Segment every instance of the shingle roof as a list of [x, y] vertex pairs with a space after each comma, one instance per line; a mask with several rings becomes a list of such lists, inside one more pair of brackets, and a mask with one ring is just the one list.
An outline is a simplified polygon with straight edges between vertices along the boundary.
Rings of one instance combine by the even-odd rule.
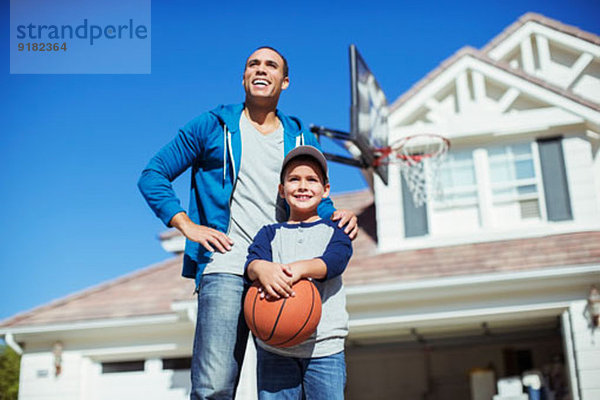
[[387, 282], [394, 282], [472, 274], [541, 269], [551, 267], [600, 264], [600, 231], [548, 235], [540, 237], [479, 243], [385, 253], [370, 257], [357, 257], [352, 259], [344, 275], [344, 280], [347, 286]]
[[178, 256], [165, 261], [116, 279], [54, 301], [0, 322], [0, 328], [20, 326], [41, 325], [99, 319], [155, 315], [171, 313], [171, 305], [174, 300], [193, 299], [194, 282], [181, 277], [182, 256]]
[[[354, 255], [344, 275], [344, 280], [347, 286], [386, 282], [396, 282], [467, 274], [538, 269], [555, 266], [600, 264], [600, 232], [596, 231], [553, 235], [542, 237], [471, 244], [376, 254], [375, 219], [373, 196], [369, 190], [333, 196], [337, 207], [351, 209], [359, 216], [360, 234], [353, 244]], [[27, 312], [19, 314], [0, 323], [0, 328], [7, 328], [62, 323], [97, 319], [120, 318], [167, 314], [171, 312], [172, 301], [193, 300], [193, 281], [181, 277], [181, 255], [173, 258], [125, 276], [52, 302]]]

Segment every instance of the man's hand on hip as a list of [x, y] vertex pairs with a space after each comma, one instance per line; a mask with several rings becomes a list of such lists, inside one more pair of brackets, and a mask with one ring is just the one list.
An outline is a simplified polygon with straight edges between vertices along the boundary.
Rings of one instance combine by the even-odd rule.
[[215, 229], [205, 226], [196, 224], [190, 220], [186, 213], [180, 212], [173, 217], [170, 222], [170, 225], [176, 228], [189, 240], [200, 243], [204, 247], [211, 252], [218, 251], [224, 253], [231, 250], [233, 242], [226, 234]]
[[345, 226], [344, 232], [349, 236], [351, 240], [355, 239], [358, 233], [358, 221], [356, 216], [353, 211], [342, 209], [344, 210], [337, 210], [331, 215], [331, 220], [335, 221], [339, 221], [338, 227], [341, 228]]

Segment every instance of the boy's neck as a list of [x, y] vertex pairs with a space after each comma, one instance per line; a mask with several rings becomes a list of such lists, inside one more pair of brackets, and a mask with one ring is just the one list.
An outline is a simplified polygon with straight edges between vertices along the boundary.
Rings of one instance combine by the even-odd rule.
[[316, 212], [312, 212], [308, 214], [295, 213], [291, 210], [290, 215], [290, 216], [287, 222], [288, 223], [292, 224], [296, 224], [304, 222], [314, 222], [319, 220], [322, 218]]

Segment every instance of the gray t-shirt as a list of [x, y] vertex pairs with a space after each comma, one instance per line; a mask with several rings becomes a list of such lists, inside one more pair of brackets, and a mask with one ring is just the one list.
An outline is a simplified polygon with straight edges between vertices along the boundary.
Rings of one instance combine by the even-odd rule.
[[321, 318], [316, 331], [312, 336], [302, 343], [288, 348], [279, 348], [267, 345], [257, 338], [257, 345], [269, 351], [286, 357], [312, 358], [328, 356], [343, 351], [345, 338], [348, 332], [348, 315], [346, 309], [345, 294], [341, 274], [345, 269], [352, 254], [351, 240], [341, 229], [337, 227], [337, 223], [329, 220], [320, 220], [313, 222], [302, 222], [298, 224], [281, 223], [265, 226], [258, 233], [249, 249], [247, 264], [258, 259], [284, 264], [288, 264], [295, 261], [319, 258], [323, 260], [327, 267], [327, 275], [325, 279], [313, 281], [321, 296], [322, 306]]
[[224, 253], [215, 252], [204, 270], [204, 274], [215, 273], [229, 273], [239, 275], [243, 275], [248, 246], [252, 243], [252, 240], [261, 227], [282, 220], [286, 213], [282, 202], [278, 198], [279, 175], [284, 156], [283, 140], [283, 129], [281, 125], [276, 131], [265, 135], [258, 131], [242, 112], [240, 119], [240, 131], [242, 142], [241, 163], [231, 202], [231, 217], [228, 235], [234, 242], [231, 251]]

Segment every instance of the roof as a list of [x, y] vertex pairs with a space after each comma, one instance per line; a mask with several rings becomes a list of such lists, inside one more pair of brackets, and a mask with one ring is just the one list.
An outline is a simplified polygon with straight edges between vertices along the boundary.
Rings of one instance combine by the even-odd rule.
[[523, 15], [515, 22], [509, 26], [482, 48], [482, 51], [486, 53], [490, 51], [512, 34], [528, 22], [536, 22], [560, 32], [573, 36], [597, 45], [600, 45], [600, 36], [594, 34], [583, 30], [577, 27], [565, 24], [561, 22], [537, 13], [530, 12]]
[[356, 257], [352, 259], [344, 275], [344, 281], [347, 286], [388, 282], [406, 281], [464, 275], [514, 271], [535, 270], [552, 267], [591, 265], [600, 265], [600, 231], [548, 235], [541, 237], [470, 244], [385, 253], [370, 257]]
[[[595, 231], [553, 235], [542, 237], [471, 244], [376, 254], [376, 239], [375, 212], [372, 193], [367, 190], [333, 196], [337, 207], [351, 209], [358, 215], [360, 230], [358, 238], [353, 242], [354, 255], [344, 275], [345, 285], [350, 286], [388, 282], [407, 281], [432, 278], [506, 271], [531, 270], [549, 267], [600, 264], [600, 231]], [[193, 300], [193, 281], [181, 277], [181, 255], [109, 282], [85, 290], [15, 316], [0, 323], [0, 329], [38, 325], [47, 325], [88, 320], [158, 315], [172, 313], [171, 305], [174, 301]]]
[[65, 297], [12, 317], [1, 322], [0, 328], [4, 328], [20, 326], [43, 325], [88, 320], [164, 314], [171, 313], [171, 306], [173, 301], [193, 298], [194, 285], [192, 281], [181, 276], [182, 257], [178, 256], [119, 278]]
[[494, 60], [482, 52], [472, 47], [465, 46], [443, 62], [436, 68], [415, 84], [411, 88], [392, 103], [390, 107], [391, 112], [399, 108], [440, 75], [465, 56], [470, 56], [480, 61], [484, 62], [500, 69], [553, 92], [559, 95], [596, 111], [600, 111], [600, 104], [590, 101], [579, 96], [573, 92], [559, 87], [541, 79], [528, 74], [521, 70], [510, 67], [506, 62]]
[[552, 91], [564, 97], [600, 112], [600, 104], [592, 102], [577, 95], [573, 92], [559, 87], [548, 82], [528, 74], [521, 70], [510, 67], [506, 62], [494, 60], [486, 54], [527, 22], [534, 21], [565, 33], [582, 39], [600, 46], [600, 36], [581, 30], [578, 28], [564, 24], [546, 17], [542, 15], [533, 13], [527, 13], [521, 17], [518, 21], [511, 25], [491, 41], [481, 50], [476, 49], [470, 46], [464, 46], [451, 56], [445, 60], [436, 68], [430, 72], [394, 101], [390, 106], [390, 112], [399, 108], [431, 82], [463, 57], [470, 56], [474, 58], [503, 70], [544, 88]]

